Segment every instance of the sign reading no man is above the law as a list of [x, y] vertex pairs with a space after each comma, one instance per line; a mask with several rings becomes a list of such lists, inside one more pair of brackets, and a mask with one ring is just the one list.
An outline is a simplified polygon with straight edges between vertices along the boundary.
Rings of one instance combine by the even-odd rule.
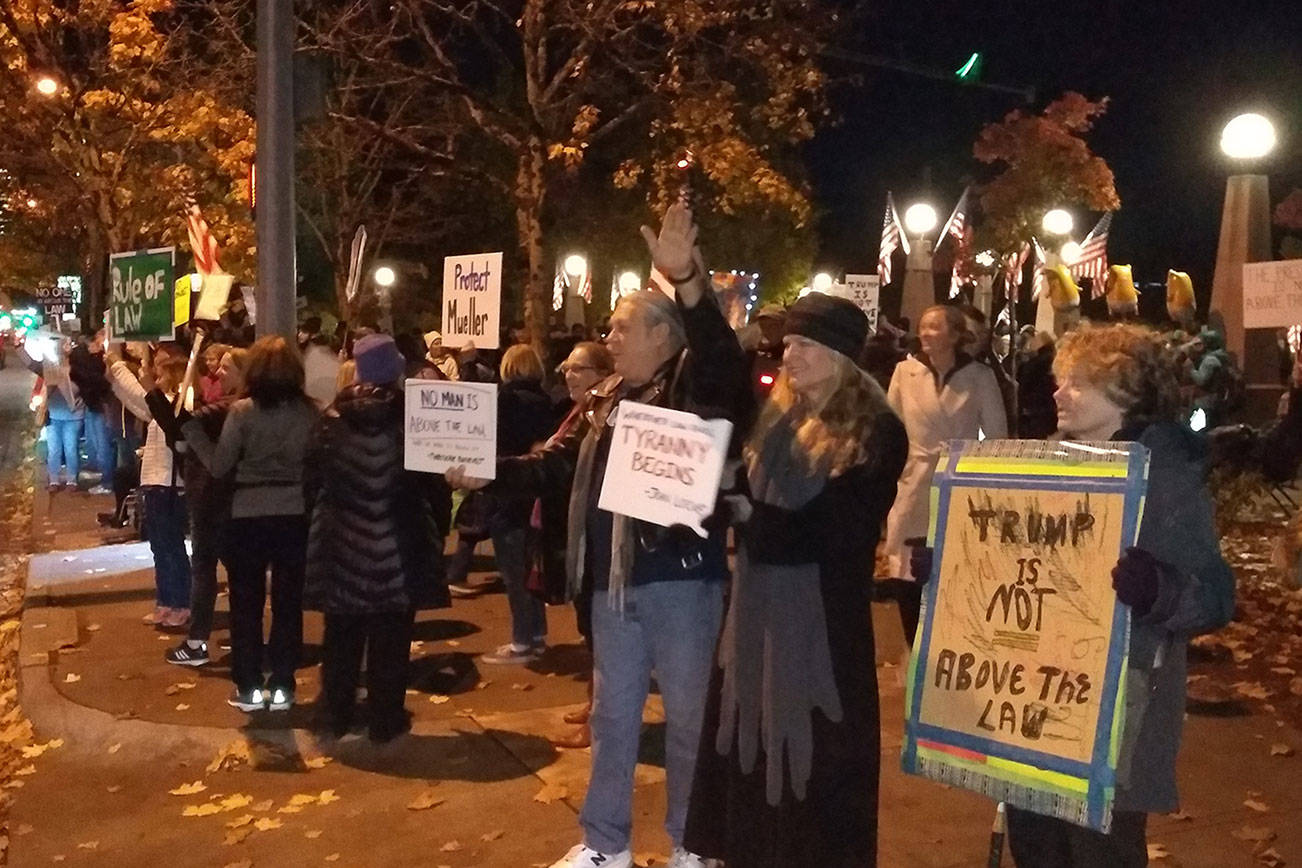
[[405, 384], [404, 428], [404, 467], [409, 470], [440, 473], [455, 467], [465, 467], [470, 476], [483, 479], [495, 479], [497, 443], [497, 384], [408, 379]]
[[713, 513], [733, 424], [723, 419], [705, 420], [693, 414], [624, 400], [618, 405], [612, 422], [614, 431], [598, 506], [602, 509], [666, 527], [676, 524], [687, 525], [704, 538], [707, 534], [701, 523]]
[[108, 313], [108, 328], [112, 340], [170, 340], [174, 337], [175, 247], [166, 247], [135, 252], [112, 254], [110, 258], [110, 301]]
[[480, 349], [495, 349], [499, 348], [502, 252], [445, 257], [443, 276], [443, 295], [442, 342], [445, 347], [461, 347], [469, 343]]
[[1243, 271], [1244, 328], [1282, 328], [1302, 323], [1302, 259], [1244, 264]]

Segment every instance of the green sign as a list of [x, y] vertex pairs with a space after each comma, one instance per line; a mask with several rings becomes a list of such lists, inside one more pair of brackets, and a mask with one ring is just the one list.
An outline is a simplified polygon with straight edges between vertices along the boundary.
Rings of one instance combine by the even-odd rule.
[[111, 290], [108, 327], [111, 340], [171, 340], [174, 336], [175, 248], [167, 247], [129, 253], [111, 254], [110, 259], [110, 274]]

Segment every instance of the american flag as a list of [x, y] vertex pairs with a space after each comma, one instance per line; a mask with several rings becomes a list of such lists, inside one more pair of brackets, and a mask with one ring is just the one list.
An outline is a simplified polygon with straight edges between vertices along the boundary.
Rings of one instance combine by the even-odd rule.
[[1045, 251], [1038, 241], [1038, 239], [1032, 238], [1033, 260], [1033, 270], [1032, 299], [1038, 300], [1042, 292], [1047, 290], [1046, 280], [1043, 272], [1047, 262], [1047, 256]]
[[901, 229], [894, 205], [892, 194], [888, 193], [879, 251], [878, 270], [881, 286], [890, 284], [892, 271], [891, 257], [895, 250], [901, 248], [908, 254], [908, 246], [906, 237]]
[[1030, 252], [1029, 244], [1024, 243], [1019, 251], [1007, 255], [1004, 260], [1003, 267], [1005, 283], [1005, 294], [1008, 299], [1016, 302], [1018, 298], [1022, 276], [1022, 271]]
[[563, 267], [558, 263], [555, 274], [553, 286], [553, 311], [560, 311], [564, 306], [565, 291], [568, 285]]
[[[952, 269], [949, 298], [954, 298], [960, 295], [962, 285], [971, 281], [969, 271], [972, 233], [970, 227], [966, 227], [959, 238]], [[960, 266], [964, 266], [963, 270], [964, 274], [960, 276]], [[964, 219], [960, 214], [960, 220]]]
[[222, 273], [218, 260], [218, 245], [201, 213], [199, 206], [191, 201], [187, 210], [187, 225], [189, 241], [194, 258], [196, 272], [203, 275]]
[[1080, 256], [1070, 267], [1071, 274], [1078, 280], [1087, 276], [1093, 280], [1092, 297], [1097, 298], [1105, 294], [1105, 278], [1108, 266], [1107, 255], [1107, 245], [1112, 213], [1108, 211], [1099, 221], [1082, 243]]
[[952, 213], [942, 229], [936, 244], [937, 250], [947, 238], [952, 237], [961, 245], [964, 240], [968, 224], [968, 205], [969, 189], [965, 188]]

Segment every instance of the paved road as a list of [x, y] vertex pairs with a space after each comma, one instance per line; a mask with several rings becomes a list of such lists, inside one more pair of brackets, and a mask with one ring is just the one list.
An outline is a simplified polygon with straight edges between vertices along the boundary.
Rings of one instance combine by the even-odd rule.
[[28, 404], [35, 377], [30, 372], [20, 366], [13, 350], [6, 350], [7, 365], [0, 373], [0, 476], [6, 474], [22, 460], [25, 446], [23, 438], [24, 424], [32, 416]]

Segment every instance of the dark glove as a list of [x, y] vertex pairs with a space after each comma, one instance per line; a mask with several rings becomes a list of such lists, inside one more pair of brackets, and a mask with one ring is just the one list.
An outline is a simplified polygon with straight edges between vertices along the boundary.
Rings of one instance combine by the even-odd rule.
[[911, 547], [910, 566], [910, 574], [914, 581], [923, 586], [931, 580], [934, 556], [934, 549], [927, 546], [925, 537], [914, 537], [904, 540], [904, 545]]
[[1143, 617], [1150, 612], [1158, 597], [1160, 585], [1160, 563], [1152, 554], [1136, 547], [1130, 547], [1125, 550], [1112, 571], [1112, 585], [1120, 601], [1130, 607], [1134, 616]]

